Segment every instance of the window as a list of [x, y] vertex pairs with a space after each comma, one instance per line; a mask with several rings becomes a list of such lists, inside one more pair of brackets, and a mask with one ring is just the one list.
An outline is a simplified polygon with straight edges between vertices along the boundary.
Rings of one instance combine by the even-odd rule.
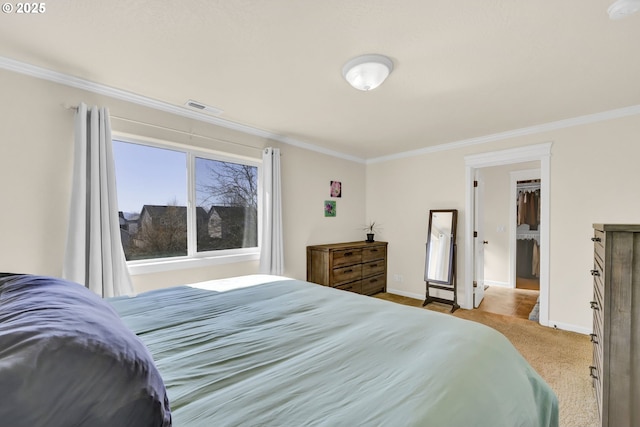
[[257, 247], [257, 208], [258, 204], [257, 195], [257, 167], [250, 165], [195, 157], [195, 176], [197, 232], [197, 251], [206, 251], [252, 247]]
[[154, 260], [158, 261], [210, 257], [239, 254], [258, 251], [258, 175], [260, 163], [223, 157], [185, 149], [178, 149], [114, 139], [113, 143], [122, 241], [127, 261]]

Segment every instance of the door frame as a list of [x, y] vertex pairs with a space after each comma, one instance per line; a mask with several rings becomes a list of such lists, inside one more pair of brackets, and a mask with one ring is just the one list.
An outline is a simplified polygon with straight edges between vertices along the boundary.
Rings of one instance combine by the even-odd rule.
[[540, 199], [541, 206], [540, 241], [540, 286], [539, 323], [544, 326], [548, 326], [549, 322], [549, 261], [550, 199], [549, 194], [551, 181], [550, 176], [550, 162], [552, 141], [551, 142], [465, 156], [465, 213], [465, 256], [464, 297], [461, 302], [462, 308], [473, 309], [474, 246], [474, 228], [472, 211], [474, 204], [473, 182], [476, 169], [495, 166], [534, 161], [540, 161], [540, 176], [541, 180]]

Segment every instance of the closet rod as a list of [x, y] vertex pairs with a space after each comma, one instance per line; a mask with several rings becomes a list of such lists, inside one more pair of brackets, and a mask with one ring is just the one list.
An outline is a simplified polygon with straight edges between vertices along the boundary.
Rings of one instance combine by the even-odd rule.
[[519, 185], [517, 186], [517, 190], [529, 190], [533, 189], [537, 190], [541, 188], [540, 184], [526, 184], [524, 185]]
[[[235, 145], [258, 150], [262, 151], [264, 148], [250, 145], [227, 140], [198, 134], [164, 126], [149, 123], [117, 116], [111, 115], [110, 114], [110, 118], [143, 125], [159, 129], [171, 131], [177, 133], [183, 134], [188, 136], [210, 140], [223, 143]], [[63, 105], [68, 110], [77, 111], [79, 107], [75, 106]]]
[[539, 180], [530, 180], [528, 181], [518, 181], [516, 187], [518, 191], [525, 190], [538, 190], [541, 188], [541, 184]]

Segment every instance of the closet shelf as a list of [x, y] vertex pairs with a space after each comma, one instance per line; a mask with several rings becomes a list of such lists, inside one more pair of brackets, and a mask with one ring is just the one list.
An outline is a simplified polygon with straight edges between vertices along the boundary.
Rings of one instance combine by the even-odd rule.
[[519, 240], [523, 240], [534, 239], [539, 242], [539, 238], [540, 234], [538, 230], [535, 232], [517, 233], [515, 237]]

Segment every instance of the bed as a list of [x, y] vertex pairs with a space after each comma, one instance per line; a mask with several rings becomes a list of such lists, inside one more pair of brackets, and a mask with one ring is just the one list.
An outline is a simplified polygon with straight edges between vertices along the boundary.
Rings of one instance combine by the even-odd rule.
[[[165, 387], [166, 396], [155, 386], [153, 396], [156, 403], [168, 399], [167, 407], [155, 405], [155, 410], [162, 412], [159, 423], [134, 425], [215, 426], [434, 426], [441, 427], [558, 426], [558, 403], [555, 394], [503, 335], [483, 325], [419, 308], [409, 307], [283, 277], [255, 275], [200, 283], [147, 292], [134, 297], [118, 297], [107, 300], [120, 319], [148, 349]], [[2, 323], [2, 283], [0, 279], [0, 327]], [[3, 366], [0, 361], [0, 384], [2, 388]]]

